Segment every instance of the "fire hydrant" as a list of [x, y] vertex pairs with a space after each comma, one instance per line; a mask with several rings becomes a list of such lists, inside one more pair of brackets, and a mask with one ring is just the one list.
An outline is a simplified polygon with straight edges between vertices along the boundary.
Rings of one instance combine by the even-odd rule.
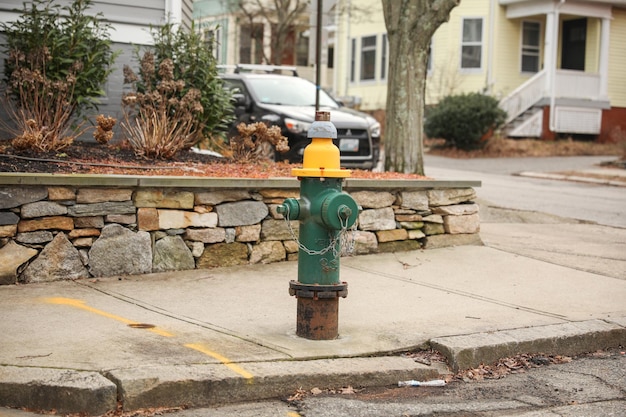
[[300, 220], [298, 243], [299, 247], [298, 260], [298, 279], [290, 282], [289, 293], [297, 298], [297, 323], [296, 334], [301, 337], [316, 340], [331, 340], [338, 338], [338, 313], [339, 297], [345, 298], [347, 294], [347, 283], [339, 280], [339, 272], [341, 249], [341, 237], [356, 223], [359, 207], [353, 198], [342, 190], [342, 181], [351, 175], [351, 171], [340, 168], [340, 151], [331, 141], [337, 137], [337, 130], [330, 120], [330, 112], [318, 111], [308, 133], [311, 142], [305, 149], [303, 159], [303, 168], [294, 168], [291, 173], [300, 180], [300, 199], [287, 198], [277, 210], [288, 220]]

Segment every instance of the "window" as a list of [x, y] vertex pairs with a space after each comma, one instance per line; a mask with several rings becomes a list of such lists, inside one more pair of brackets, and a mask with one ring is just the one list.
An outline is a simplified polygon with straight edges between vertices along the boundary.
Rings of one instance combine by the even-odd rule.
[[467, 18], [463, 20], [463, 26], [461, 50], [461, 69], [480, 69], [482, 62], [482, 46], [483, 18]]
[[386, 33], [382, 35], [381, 56], [381, 74], [380, 78], [383, 80], [386, 79], [387, 63], [387, 59], [388, 42], [387, 35]]
[[368, 36], [361, 39], [361, 55], [360, 80], [371, 80], [375, 79], [376, 57], [376, 36]]
[[239, 54], [239, 62], [243, 64], [258, 64], [262, 63], [263, 57], [263, 24], [254, 24], [252, 25], [247, 25], [241, 26]]
[[350, 81], [353, 82], [355, 81], [356, 58], [356, 39], [352, 39], [351, 42], [351, 48], [350, 69]]
[[524, 72], [535, 73], [539, 71], [540, 65], [540, 22], [534, 22], [524, 21], [522, 24], [522, 35], [521, 58], [521, 71]]
[[221, 28], [217, 27], [212, 29], [205, 30], [204, 35], [204, 41], [208, 49], [211, 51], [217, 62], [221, 62]]

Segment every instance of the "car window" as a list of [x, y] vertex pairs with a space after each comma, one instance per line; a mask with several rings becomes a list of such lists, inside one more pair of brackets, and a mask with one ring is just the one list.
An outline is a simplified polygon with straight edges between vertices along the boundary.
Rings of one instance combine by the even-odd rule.
[[[254, 94], [261, 103], [295, 106], [314, 106], [316, 99], [316, 88], [315, 84], [303, 79], [295, 77], [263, 78], [249, 78], [249, 85]], [[320, 89], [320, 107], [339, 108], [338, 104], [326, 93]]]
[[224, 79], [223, 81], [225, 86], [231, 93], [236, 94], [247, 94], [244, 83], [240, 80], [236, 79]]

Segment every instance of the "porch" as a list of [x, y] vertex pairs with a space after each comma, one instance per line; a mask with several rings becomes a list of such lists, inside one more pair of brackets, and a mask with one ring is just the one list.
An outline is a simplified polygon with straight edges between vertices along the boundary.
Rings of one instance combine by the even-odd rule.
[[506, 129], [507, 137], [541, 137], [546, 134], [563, 133], [596, 135], [600, 133], [602, 125], [602, 110], [611, 108], [608, 93], [608, 63], [610, 40], [610, 22], [612, 18], [612, 2], [578, 1], [565, 0], [539, 2], [528, 0], [499, 0], [500, 4], [506, 7], [506, 19], [521, 19], [541, 17], [545, 24], [542, 35], [540, 71], [501, 100], [501, 106], [508, 114]]

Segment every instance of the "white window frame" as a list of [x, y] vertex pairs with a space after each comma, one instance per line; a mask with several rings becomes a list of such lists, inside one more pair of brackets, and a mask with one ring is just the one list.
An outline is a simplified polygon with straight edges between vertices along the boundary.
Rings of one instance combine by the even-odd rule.
[[351, 83], [355, 83], [357, 81], [356, 77], [357, 69], [357, 57], [356, 59], [357, 52], [357, 38], [350, 38], [350, 60], [349, 75], [349, 79]]
[[387, 33], [383, 33], [381, 36], [381, 50], [380, 73], [380, 80], [386, 80], [388, 76], [389, 62], [389, 46]]
[[[485, 44], [484, 40], [485, 28], [485, 21], [484, 17], [478, 16], [476, 17], [463, 17], [461, 23], [460, 46], [460, 50], [459, 65], [460, 71], [465, 73], [472, 72], [480, 72], [483, 70], [484, 52]], [[463, 51], [464, 47], [470, 47], [472, 46], [476, 46], [480, 47], [480, 63], [478, 67], [464, 67], [463, 60]], [[480, 20], [481, 22], [480, 41], [464, 41], [464, 34], [465, 22], [471, 20]]]
[[[541, 70], [541, 39], [542, 27], [540, 21], [532, 20], [525, 20], [521, 22], [520, 41], [520, 72], [523, 74], [535, 74]], [[538, 26], [538, 40], [537, 45], [524, 45], [524, 29], [526, 24], [532, 24]], [[524, 56], [537, 56], [537, 69], [534, 71], [530, 71], [524, 70], [523, 66], [524, 62]], [[524, 51], [526, 50], [531, 49], [532, 47], [533, 51]]]
[[[360, 63], [359, 68], [358, 81], [366, 83], [368, 82], [372, 82], [377, 80], [377, 68], [379, 64], [378, 55], [378, 35], [364, 35], [366, 36], [361, 36], [359, 42], [360, 46], [359, 57]], [[364, 53], [373, 53], [373, 78], [363, 78], [364, 74], [364, 63], [363, 61]], [[366, 47], [363, 46], [363, 41], [370, 38], [374, 38], [374, 44]]]

